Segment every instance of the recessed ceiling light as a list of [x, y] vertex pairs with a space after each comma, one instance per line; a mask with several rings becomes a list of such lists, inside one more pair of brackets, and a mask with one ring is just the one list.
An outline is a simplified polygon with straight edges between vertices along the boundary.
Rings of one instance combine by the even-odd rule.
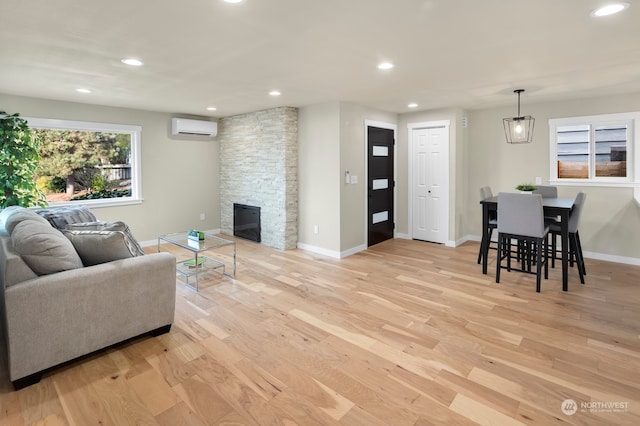
[[140, 60], [135, 58], [125, 58], [120, 61], [124, 64], [132, 66], [142, 66], [143, 64], [144, 63]]
[[277, 90], [273, 90], [269, 92], [269, 95], [274, 96], [280, 96], [281, 94], [281, 92]]
[[408, 106], [408, 108], [414, 108], [418, 107], [418, 104], [416, 103], [410, 103], [406, 106]]
[[386, 70], [390, 69], [394, 67], [394, 64], [393, 64], [389, 62], [384, 62], [377, 65], [377, 68], [381, 70]]
[[91, 93], [91, 90], [83, 88], [77, 88], [76, 91], [80, 93]]
[[205, 108], [209, 111], [215, 111], [218, 109], [215, 107], [212, 106]]
[[627, 2], [612, 2], [614, 3], [609, 3], [591, 12], [591, 17], [599, 17], [608, 16], [622, 11], [628, 8], [631, 5]]
[[240, 3], [241, 3], [245, 0], [224, 0], [224, 2], [229, 3], [235, 4]]

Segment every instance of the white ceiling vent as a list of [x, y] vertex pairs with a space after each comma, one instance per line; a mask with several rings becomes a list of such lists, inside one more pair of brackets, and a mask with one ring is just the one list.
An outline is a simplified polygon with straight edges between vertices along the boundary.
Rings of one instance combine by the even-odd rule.
[[212, 121], [177, 118], [172, 118], [172, 135], [193, 135], [213, 137], [217, 136], [217, 123]]

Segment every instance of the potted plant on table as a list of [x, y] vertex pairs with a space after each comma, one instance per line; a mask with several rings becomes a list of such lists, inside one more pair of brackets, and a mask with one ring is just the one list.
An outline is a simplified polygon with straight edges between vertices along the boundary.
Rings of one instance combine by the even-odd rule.
[[537, 189], [537, 187], [531, 184], [525, 183], [524, 184], [520, 184], [517, 186], [516, 187], [517, 190], [524, 193], [531, 193]]
[[0, 209], [12, 206], [30, 207], [35, 206], [47, 206], [42, 193], [38, 190], [34, 174], [40, 161], [39, 144], [30, 131], [27, 121], [16, 114], [10, 115], [0, 110]]

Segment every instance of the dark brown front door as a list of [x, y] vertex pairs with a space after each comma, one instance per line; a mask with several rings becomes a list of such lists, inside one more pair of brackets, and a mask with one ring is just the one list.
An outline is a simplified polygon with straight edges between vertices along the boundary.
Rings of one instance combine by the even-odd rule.
[[394, 130], [367, 126], [368, 144], [368, 174], [367, 178], [368, 190], [368, 247], [394, 237], [394, 233], [394, 146]]

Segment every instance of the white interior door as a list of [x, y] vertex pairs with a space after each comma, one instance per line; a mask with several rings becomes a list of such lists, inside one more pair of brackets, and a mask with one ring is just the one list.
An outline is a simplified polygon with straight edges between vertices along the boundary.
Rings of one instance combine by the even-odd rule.
[[449, 165], [449, 125], [433, 127], [415, 128], [411, 129], [412, 149], [412, 238], [427, 241], [441, 243], [448, 243], [448, 219], [449, 215], [448, 198], [449, 189], [448, 185]]

